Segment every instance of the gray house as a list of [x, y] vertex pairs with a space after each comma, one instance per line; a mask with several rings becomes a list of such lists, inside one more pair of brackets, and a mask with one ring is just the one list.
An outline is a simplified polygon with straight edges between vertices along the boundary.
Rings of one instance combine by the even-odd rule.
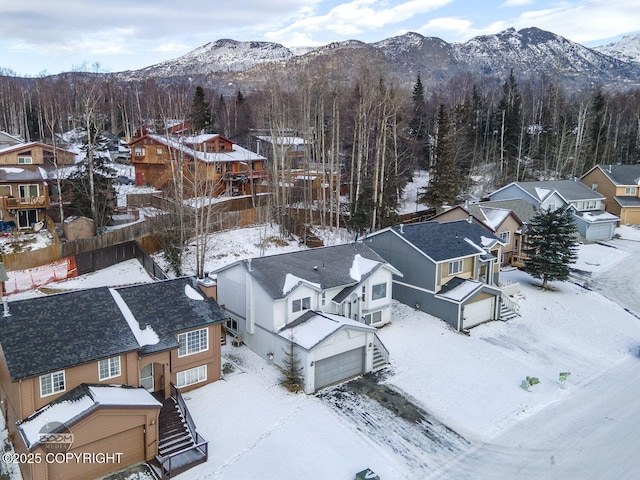
[[501, 240], [490, 231], [474, 222], [460, 220], [446, 223], [428, 222], [390, 227], [371, 234], [366, 241], [370, 247], [402, 273], [403, 277], [393, 276], [393, 297], [401, 302], [442, 319], [458, 331], [465, 330], [481, 323], [501, 318], [501, 300], [502, 290], [498, 287]]
[[571, 209], [575, 223], [581, 236], [588, 241], [607, 240], [612, 238], [619, 220], [617, 216], [605, 211], [603, 202], [605, 197], [601, 194], [591, 189], [581, 182], [572, 180], [552, 180], [548, 181], [513, 182], [489, 194], [491, 201], [520, 198], [530, 203], [538, 209], [543, 210], [555, 210], [559, 208], [567, 208]]
[[370, 371], [387, 362], [388, 354], [376, 334], [376, 328], [391, 320], [392, 277], [402, 274], [362, 242], [358, 242], [237, 261], [216, 271], [217, 299], [231, 318], [226, 328], [257, 354], [275, 364], [283, 366], [286, 360], [286, 353], [292, 342], [301, 366], [305, 393], [311, 393], [324, 387]]

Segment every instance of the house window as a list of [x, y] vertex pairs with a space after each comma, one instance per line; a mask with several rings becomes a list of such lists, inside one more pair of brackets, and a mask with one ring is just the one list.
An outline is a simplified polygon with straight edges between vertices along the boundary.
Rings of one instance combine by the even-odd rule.
[[134, 156], [144, 156], [145, 154], [145, 148], [143, 147], [135, 147], [134, 150]]
[[310, 302], [311, 298], [309, 297], [303, 297], [305, 298], [294, 300], [292, 302], [292, 312], [298, 312], [304, 310], [309, 310], [310, 308]]
[[372, 286], [372, 300], [377, 300], [381, 299], [386, 298], [387, 294], [387, 284], [385, 283], [380, 283], [382, 284], [377, 284]]
[[208, 350], [208, 329], [205, 328], [180, 334], [178, 336], [179, 347], [178, 352], [178, 357], [181, 357], [197, 353]]
[[597, 191], [598, 187], [598, 184], [597, 183], [593, 183], [591, 187], [593, 191]]
[[637, 191], [637, 187], [626, 187], [625, 190], [625, 195], [636, 195]]
[[19, 194], [21, 199], [27, 203], [28, 203], [28, 199], [39, 196], [39, 190], [37, 184], [30, 184], [26, 185], [19, 185]]
[[597, 208], [597, 202], [596, 200], [592, 200], [587, 202], [587, 209], [592, 210]]
[[383, 316], [382, 315], [382, 311], [378, 311], [368, 314], [364, 315], [364, 323], [368, 325], [373, 325], [381, 323], [382, 321]]
[[64, 371], [60, 371], [40, 376], [40, 391], [41, 397], [48, 396], [65, 390], [65, 375]]
[[505, 232], [500, 232], [499, 235], [500, 240], [506, 245], [508, 245], [510, 242], [510, 232], [508, 231], [503, 231]]
[[202, 365], [191, 369], [179, 372], [176, 374], [177, 386], [178, 388], [190, 385], [201, 382], [206, 381], [207, 377], [207, 369], [206, 365]]
[[118, 356], [98, 361], [99, 379], [100, 381], [115, 377], [121, 376], [120, 357]]
[[362, 302], [365, 302], [366, 298], [366, 287], [367, 286], [363, 285], [361, 291], [361, 298]]
[[449, 265], [448, 269], [449, 275], [454, 275], [462, 272], [463, 266], [463, 260], [459, 259], [461, 260], [457, 260], [450, 262], [449, 261]]
[[225, 328], [233, 332], [238, 332], [238, 323], [236, 319], [231, 318], [226, 321]]
[[19, 156], [18, 159], [18, 164], [32, 164], [33, 162], [33, 158], [30, 156]]
[[158, 155], [162, 155], [163, 153], [163, 148], [161, 147], [156, 147], [156, 154]]
[[324, 290], [321, 294], [321, 305], [324, 306], [326, 305], [326, 293]]

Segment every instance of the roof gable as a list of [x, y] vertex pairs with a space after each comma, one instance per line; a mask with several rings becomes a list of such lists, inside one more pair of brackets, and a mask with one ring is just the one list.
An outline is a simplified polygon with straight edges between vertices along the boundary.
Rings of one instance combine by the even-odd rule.
[[618, 186], [640, 186], [640, 164], [636, 164], [634, 165], [598, 165], [594, 168], [599, 168], [611, 181], [614, 184]]

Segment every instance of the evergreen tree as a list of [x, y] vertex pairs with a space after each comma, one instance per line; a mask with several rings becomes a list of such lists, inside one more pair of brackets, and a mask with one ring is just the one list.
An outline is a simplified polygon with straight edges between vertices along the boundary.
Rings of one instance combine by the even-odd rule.
[[529, 223], [526, 233], [524, 251], [526, 257], [524, 270], [534, 277], [543, 280], [542, 288], [547, 289], [549, 280], [566, 280], [569, 276], [570, 271], [568, 265], [575, 262], [577, 258], [577, 246], [578, 242], [576, 236], [577, 228], [569, 209], [558, 209], [553, 211], [544, 211], [535, 216]]
[[435, 163], [431, 170], [428, 186], [424, 188], [419, 198], [420, 202], [425, 203], [438, 209], [444, 205], [454, 205], [459, 192], [459, 172], [455, 160], [449, 128], [449, 119], [445, 105], [441, 104], [439, 108], [437, 125], [438, 129], [437, 133], [435, 149]]
[[303, 388], [302, 368], [298, 357], [295, 351], [294, 333], [292, 332], [289, 339], [288, 345], [284, 352], [283, 366], [281, 370], [284, 377], [282, 384], [291, 392], [300, 392]]
[[212, 130], [214, 124], [210, 104], [205, 99], [205, 94], [203, 89], [201, 86], [197, 86], [193, 97], [190, 118], [195, 133], [203, 132], [208, 133]]
[[412, 93], [412, 100], [413, 116], [409, 123], [409, 136], [415, 140], [415, 153], [420, 166], [426, 169], [429, 165], [429, 161], [428, 157], [429, 153], [427, 125], [427, 116], [425, 100], [425, 90], [419, 72]]
[[500, 117], [498, 124], [500, 128], [501, 146], [501, 171], [503, 180], [507, 181], [515, 178], [515, 174], [516, 170], [515, 165], [519, 160], [521, 134], [522, 128], [522, 99], [518, 85], [516, 81], [512, 69], [509, 76], [503, 86], [501, 99], [498, 111]]
[[[93, 219], [96, 233], [101, 234], [110, 221], [114, 210], [115, 202], [115, 193], [112, 186], [113, 178], [116, 172], [109, 164], [110, 162], [106, 152], [107, 148], [107, 142], [103, 135], [94, 134], [92, 147], [85, 145], [84, 149], [93, 149], [93, 158], [91, 163], [86, 159], [76, 164], [76, 171], [69, 176], [64, 187], [66, 194], [71, 196], [72, 200], [67, 213], [71, 215], [82, 216]], [[91, 174], [93, 178], [94, 199], [91, 198]], [[103, 155], [97, 153], [104, 151]]]

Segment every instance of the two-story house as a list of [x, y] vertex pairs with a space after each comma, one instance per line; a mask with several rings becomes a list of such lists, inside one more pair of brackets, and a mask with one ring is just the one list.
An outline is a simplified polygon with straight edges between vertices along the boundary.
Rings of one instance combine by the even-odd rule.
[[522, 199], [513, 199], [511, 200], [487, 201], [450, 208], [430, 219], [441, 223], [472, 218], [495, 234], [502, 242], [500, 265], [507, 265], [522, 266], [523, 250], [526, 225], [536, 213], [535, 207]]
[[579, 233], [587, 241], [607, 240], [613, 237], [620, 218], [604, 210], [604, 196], [588, 187], [582, 182], [575, 180], [550, 180], [546, 181], [513, 182], [489, 194], [491, 201], [520, 198], [530, 203], [540, 210], [555, 210], [559, 208], [570, 208]]
[[72, 165], [76, 159], [74, 153], [37, 142], [21, 143], [6, 142], [4, 147], [0, 147], [0, 221], [7, 222], [14, 222], [18, 228], [23, 229], [31, 228], [33, 224], [44, 220], [50, 201], [51, 196], [59, 197], [56, 188], [56, 166]]
[[440, 318], [460, 332], [482, 323], [500, 318], [502, 306], [501, 298], [502, 290], [498, 287], [501, 241], [490, 230], [471, 220], [467, 219], [443, 223], [432, 221], [391, 227], [369, 234], [368, 245], [383, 258], [394, 265], [402, 273], [402, 277], [396, 276], [393, 280], [393, 298], [412, 307]]
[[620, 223], [640, 225], [640, 164], [634, 165], [597, 165], [582, 176], [581, 181], [588, 187], [604, 196], [603, 202], [607, 211], [620, 217]]
[[167, 189], [181, 173], [189, 180], [188, 184], [196, 182], [200, 185], [207, 184], [207, 194], [211, 196], [234, 196], [254, 193], [256, 184], [262, 181], [267, 175], [264, 166], [265, 157], [242, 147], [218, 134], [206, 134], [195, 136], [166, 136], [151, 134], [146, 134], [130, 142], [132, 162], [135, 168], [136, 185], [148, 185], [160, 189]]
[[[176, 452], [168, 448], [162, 428], [161, 406], [175, 409], [179, 393], [218, 380], [221, 375], [220, 341], [223, 322], [228, 318], [214, 300], [203, 294], [192, 278], [180, 278], [160, 282], [114, 289], [103, 287], [17, 301], [6, 304], [0, 320], [0, 399], [4, 418], [17, 453], [29, 453], [43, 461], [20, 464], [24, 480], [71, 479], [94, 478], [134, 463], [154, 460], [162, 465]], [[47, 461], [46, 455], [54, 446], [46, 440], [47, 434], [71, 434], [72, 441], [63, 451], [78, 455], [65, 462]], [[183, 432], [173, 440], [179, 448], [185, 448], [197, 457], [207, 456], [194, 444], [195, 432]], [[82, 456], [98, 453], [118, 459], [107, 463], [81, 461]]]
[[217, 299], [232, 319], [226, 330], [235, 333], [254, 352], [278, 365], [283, 365], [288, 342], [293, 342], [303, 371], [305, 393], [311, 393], [323, 387], [372, 370], [376, 354], [385, 351], [376, 334], [376, 327], [391, 321], [392, 276], [402, 274], [361, 242], [350, 244], [324, 247], [239, 261], [213, 272], [217, 277]]

